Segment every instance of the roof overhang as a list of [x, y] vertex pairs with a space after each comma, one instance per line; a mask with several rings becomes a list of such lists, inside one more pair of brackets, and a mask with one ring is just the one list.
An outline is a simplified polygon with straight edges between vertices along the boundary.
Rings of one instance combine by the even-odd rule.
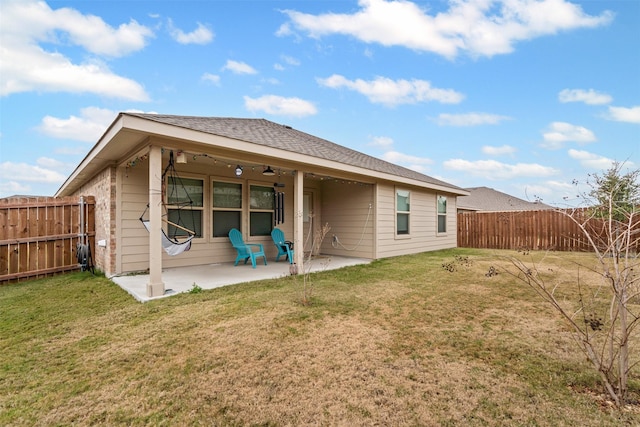
[[145, 119], [137, 116], [120, 113], [99, 140], [61, 186], [55, 195], [59, 197], [73, 194], [87, 181], [109, 166], [118, 166], [148, 151], [150, 145], [161, 145], [165, 148], [178, 149], [193, 152], [214, 152], [232, 159], [252, 160], [258, 163], [274, 164], [294, 170], [354, 179], [367, 183], [386, 181], [410, 186], [419, 187], [461, 196], [469, 195], [469, 191], [453, 186], [440, 185], [325, 159], [241, 140]]

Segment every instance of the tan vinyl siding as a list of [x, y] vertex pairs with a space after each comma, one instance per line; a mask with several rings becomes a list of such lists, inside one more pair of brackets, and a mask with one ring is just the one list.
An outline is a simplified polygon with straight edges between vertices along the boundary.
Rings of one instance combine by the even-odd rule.
[[[305, 179], [304, 184], [303, 197], [310, 197], [309, 204], [306, 208], [308, 212], [303, 212], [302, 240], [304, 244], [303, 252], [308, 254], [311, 250], [313, 243], [313, 236], [311, 232], [311, 226], [316, 230], [324, 223], [322, 216], [322, 205], [321, 201], [322, 187], [322, 181], [314, 179]], [[305, 214], [310, 216], [305, 218]], [[303, 210], [305, 209], [303, 205]]]
[[[212, 238], [211, 213], [211, 180], [227, 181], [234, 179], [243, 184], [243, 234], [247, 242], [263, 244], [269, 263], [274, 261], [277, 251], [269, 236], [249, 237], [248, 228], [248, 193], [250, 184], [272, 186], [277, 181], [284, 183], [286, 187], [277, 189], [285, 193], [285, 222], [277, 226], [284, 231], [288, 239], [293, 239], [293, 181], [291, 176], [271, 177], [263, 177], [260, 171], [245, 170], [242, 179], [232, 178], [226, 165], [212, 165], [212, 161], [206, 160], [195, 161], [191, 160], [185, 165], [176, 165], [177, 173], [183, 178], [191, 177], [204, 179], [202, 238], [194, 238], [190, 250], [174, 257], [163, 253], [163, 268], [179, 267], [217, 263], [233, 262], [237, 254], [226, 237]], [[122, 249], [118, 255], [116, 274], [144, 271], [149, 267], [149, 234], [139, 219], [146, 208], [148, 199], [148, 163], [142, 162], [133, 167], [121, 168], [120, 202], [121, 204], [118, 225], [120, 229], [118, 246]], [[165, 166], [168, 159], [163, 159]]]
[[[321, 252], [325, 254], [356, 257], [373, 258], [373, 247], [375, 216], [373, 185], [356, 183], [348, 184], [332, 182], [323, 183], [322, 192], [322, 225], [328, 223], [331, 228], [323, 243]], [[340, 244], [332, 245], [332, 238], [335, 234]]]
[[140, 163], [134, 167], [126, 168], [119, 168], [121, 179], [119, 187], [120, 193], [120, 214], [117, 226], [119, 230], [119, 248], [117, 264], [118, 265], [117, 274], [146, 270], [149, 266], [149, 234], [139, 220], [147, 205], [149, 196], [148, 185], [148, 163]]
[[[146, 164], [128, 170], [123, 180], [122, 191], [121, 242], [122, 251], [121, 260], [121, 273], [144, 270], [148, 268], [149, 262], [148, 250], [149, 246], [149, 234], [139, 220], [147, 205], [148, 195], [148, 168]], [[192, 168], [189, 174], [185, 173], [185, 176], [196, 176], [204, 180], [204, 208], [202, 212], [202, 228], [203, 238], [193, 238], [190, 250], [177, 256], [169, 256], [163, 252], [163, 268], [187, 266], [229, 261], [232, 252], [226, 250], [229, 245], [227, 239], [214, 239], [210, 237], [209, 188], [208, 176], [194, 175], [191, 171], [197, 168]]]
[[378, 239], [378, 245], [377, 258], [382, 258], [456, 247], [456, 229], [455, 196], [448, 195], [447, 233], [438, 235], [437, 232], [436, 193], [425, 191], [421, 189], [408, 187], [396, 187], [402, 189], [411, 190], [410, 227], [409, 235], [396, 236], [395, 223], [395, 193], [396, 189], [395, 185], [380, 184], [378, 190], [378, 215], [377, 219]]

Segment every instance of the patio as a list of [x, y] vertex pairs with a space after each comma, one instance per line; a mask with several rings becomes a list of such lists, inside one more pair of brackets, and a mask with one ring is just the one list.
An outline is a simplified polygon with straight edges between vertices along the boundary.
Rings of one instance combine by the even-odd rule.
[[[252, 268], [250, 262], [246, 265], [241, 263], [236, 266], [231, 263], [214, 263], [205, 265], [162, 269], [162, 277], [165, 288], [165, 295], [157, 297], [147, 297], [147, 284], [149, 280], [149, 274], [142, 274], [115, 276], [109, 278], [139, 301], [145, 302], [170, 296], [190, 291], [196, 285], [203, 289], [210, 289], [230, 285], [260, 280], [277, 278], [290, 275], [290, 264], [285, 261], [269, 261], [266, 266], [259, 260], [256, 269]], [[313, 259], [304, 267], [311, 272], [315, 272], [338, 269], [343, 267], [371, 263], [370, 259], [330, 256], [320, 256]]]

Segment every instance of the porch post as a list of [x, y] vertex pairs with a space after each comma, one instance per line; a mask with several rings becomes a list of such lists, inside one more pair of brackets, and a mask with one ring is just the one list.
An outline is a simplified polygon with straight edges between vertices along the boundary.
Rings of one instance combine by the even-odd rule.
[[150, 222], [149, 239], [149, 282], [147, 285], [147, 297], [163, 296], [165, 291], [162, 279], [162, 242], [161, 238], [162, 226], [162, 154], [161, 147], [151, 145], [149, 153], [149, 218]]
[[294, 177], [294, 261], [297, 266], [298, 274], [303, 274], [304, 264], [303, 266], [304, 256], [304, 241], [303, 214], [304, 216], [303, 197], [304, 177], [302, 171], [296, 171]]

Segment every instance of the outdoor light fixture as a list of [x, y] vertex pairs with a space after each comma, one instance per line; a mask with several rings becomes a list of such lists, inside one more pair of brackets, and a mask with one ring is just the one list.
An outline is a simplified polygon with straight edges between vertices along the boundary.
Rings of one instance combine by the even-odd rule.
[[263, 175], [268, 176], [274, 176], [275, 174], [275, 172], [269, 167], [271, 166], [267, 166], [267, 168], [263, 171]]
[[242, 176], [243, 170], [242, 166], [238, 165], [237, 165], [235, 169], [235, 175], [238, 177]]
[[176, 163], [179, 164], [185, 164], [187, 163], [187, 159], [186, 155], [183, 151], [179, 150], [176, 154]]

